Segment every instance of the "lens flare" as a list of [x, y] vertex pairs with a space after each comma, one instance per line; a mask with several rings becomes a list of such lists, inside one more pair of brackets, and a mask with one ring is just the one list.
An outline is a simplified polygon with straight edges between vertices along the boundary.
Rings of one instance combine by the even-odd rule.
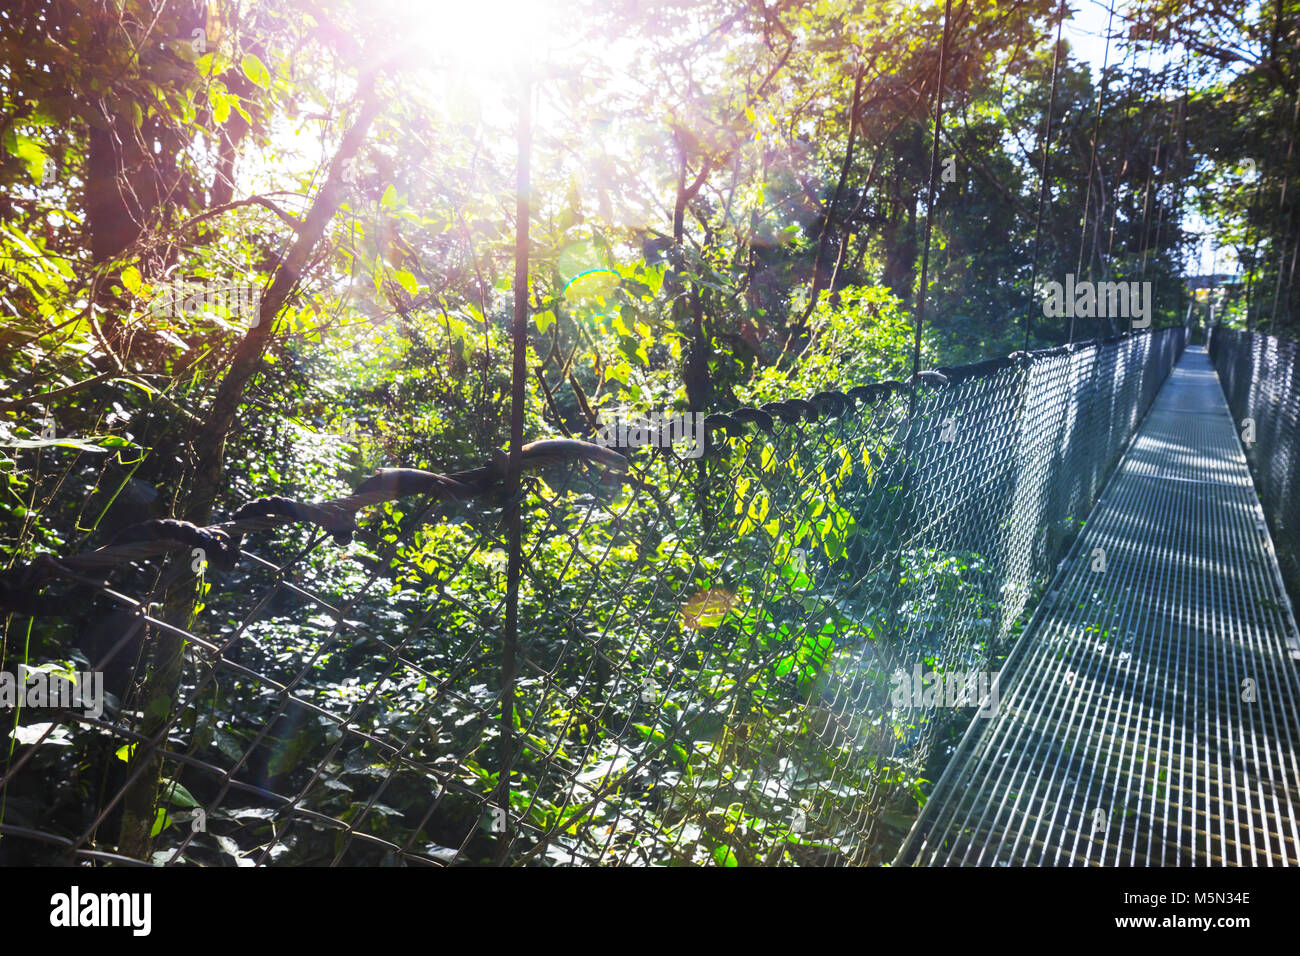
[[723, 588], [711, 588], [700, 592], [688, 599], [682, 608], [681, 615], [683, 623], [691, 629], [700, 630], [717, 627], [739, 603], [739, 597]]

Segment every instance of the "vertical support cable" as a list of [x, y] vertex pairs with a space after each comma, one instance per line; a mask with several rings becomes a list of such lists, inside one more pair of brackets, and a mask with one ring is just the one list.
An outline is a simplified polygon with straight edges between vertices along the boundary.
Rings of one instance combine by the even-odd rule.
[[513, 345], [511, 432], [505, 489], [507, 494], [506, 517], [508, 548], [508, 575], [501, 669], [500, 760], [497, 793], [498, 818], [504, 826], [499, 834], [497, 864], [506, 862], [512, 837], [509, 823], [511, 771], [514, 753], [514, 694], [517, 675], [518, 619], [518, 593], [522, 567], [522, 524], [520, 492], [520, 471], [525, 397], [528, 300], [531, 122], [531, 83], [526, 75], [521, 79], [520, 98], [517, 125], [517, 161], [514, 302], [512, 331]]
[[[1287, 151], [1282, 174], [1277, 217], [1275, 221], [1280, 223], [1286, 202], [1287, 189], [1289, 181], [1297, 121], [1300, 116], [1300, 89], [1298, 89], [1295, 106], [1292, 113], [1291, 125], [1288, 132]], [[1276, 331], [1280, 326], [1277, 317], [1282, 280], [1282, 272], [1285, 261], [1287, 238], [1290, 231], [1291, 213], [1287, 207], [1286, 226], [1280, 230], [1274, 230], [1274, 245], [1281, 239], [1281, 251], [1278, 257], [1277, 275], [1270, 318], [1270, 328]]]
[[1052, 72], [1047, 109], [1042, 160], [1040, 171], [1040, 185], [1034, 232], [1034, 244], [1029, 287], [1029, 303], [1026, 311], [1024, 340], [1023, 349], [1028, 350], [1031, 336], [1031, 322], [1040, 252], [1041, 225], [1047, 184], [1048, 165], [1053, 122], [1053, 114], [1058, 78], [1058, 65], [1065, 6], [1065, 0], [1061, 0], [1058, 11], [1056, 38], [1053, 51]]
[[[919, 372], [921, 339], [925, 313], [929, 257], [941, 134], [943, 92], [946, 76], [951, 0], [945, 0], [936, 88], [933, 136], [928, 183], [919, 296], [915, 322], [912, 361], [913, 378]], [[897, 621], [903, 590], [903, 569], [901, 554], [913, 523], [912, 481], [913, 469], [912, 454], [915, 441], [915, 417], [917, 388], [915, 382], [909, 390], [907, 419], [904, 426], [903, 457], [904, 472], [897, 540], [893, 558], [893, 575], [895, 582], [891, 595], [887, 621], [890, 634], [896, 633]]]
[[[1171, 142], [1175, 136], [1175, 126], [1174, 113], [1169, 113], [1169, 119], [1165, 132], [1157, 146], [1153, 162], [1160, 161], [1161, 171], [1159, 183], [1156, 189], [1157, 220], [1154, 241], [1154, 251], [1157, 256], [1160, 252], [1166, 205], [1176, 206], [1176, 199], [1172, 199], [1167, 203], [1161, 201], [1161, 197], [1166, 191], [1172, 149]], [[1142, 273], [1144, 279], [1146, 271], [1147, 255], [1152, 251], [1149, 246], [1144, 249]], [[1186, 96], [1179, 106], [1180, 125], [1183, 121], [1181, 117], [1186, 108]], [[1186, 70], [1186, 60], [1183, 68]]]
[[[1087, 241], [1087, 231], [1092, 187], [1096, 165], [1097, 142], [1100, 136], [1100, 128], [1108, 82], [1107, 72], [1114, 8], [1113, 2], [1108, 10], [1108, 19], [1102, 69], [1102, 79], [1091, 142], [1088, 172], [1080, 237], [1080, 245], [1076, 268], [1076, 278], [1082, 275], [1084, 248]], [[1071, 308], [1068, 342], [1072, 344], [1074, 340], [1074, 310]], [[1093, 256], [1089, 254], [1089, 278], [1091, 281]], [[1097, 226], [1100, 227], [1102, 216], [1100, 197]], [[1098, 320], [1098, 336], [1102, 334]]]
[[1253, 280], [1255, 271], [1258, 267], [1258, 249], [1259, 237], [1258, 220], [1262, 217], [1259, 205], [1263, 175], [1256, 167], [1253, 194], [1247, 216], [1247, 229], [1246, 244], [1250, 249], [1250, 266], [1244, 267], [1245, 283], [1246, 331], [1254, 332], [1255, 317], [1252, 308]]
[[940, 46], [938, 76], [935, 97], [934, 126], [929, 177], [919, 298], [915, 324], [912, 369], [913, 376], [920, 371], [921, 336], [925, 313], [928, 279], [928, 271], [933, 213], [935, 203], [936, 184], [942, 124], [943, 90], [946, 76], [949, 21], [951, 0], [945, 0], [944, 15]]

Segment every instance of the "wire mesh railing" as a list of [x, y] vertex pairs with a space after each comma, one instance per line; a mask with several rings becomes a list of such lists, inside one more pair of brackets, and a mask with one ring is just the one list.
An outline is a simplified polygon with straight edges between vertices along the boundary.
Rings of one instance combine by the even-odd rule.
[[1259, 497], [1271, 529], [1280, 569], [1293, 603], [1300, 602], [1300, 498], [1300, 441], [1297, 437], [1297, 427], [1300, 423], [1300, 346], [1295, 342], [1255, 333], [1215, 327], [1210, 338], [1209, 351], [1242, 442]]
[[[406, 469], [381, 472], [341, 501], [309, 504], [274, 497], [251, 502], [211, 529], [158, 520], [128, 529], [101, 550], [13, 567], [0, 580], [6, 623], [4, 671], [18, 670], [18, 707], [0, 785], [0, 863], [100, 861], [164, 864], [866, 864], [887, 861], [908, 828], [927, 774], [998, 687], [993, 673], [1186, 342], [1185, 329], [1166, 329], [1051, 349], [707, 417], [699, 458], [643, 434], [619, 453], [593, 443], [553, 439], [524, 447], [522, 499], [503, 501], [503, 463], [446, 476]], [[516, 503], [524, 513], [517, 653], [508, 674], [503, 652], [507, 556], [502, 511]], [[73, 671], [84, 691], [103, 680], [102, 708], [65, 694]]]

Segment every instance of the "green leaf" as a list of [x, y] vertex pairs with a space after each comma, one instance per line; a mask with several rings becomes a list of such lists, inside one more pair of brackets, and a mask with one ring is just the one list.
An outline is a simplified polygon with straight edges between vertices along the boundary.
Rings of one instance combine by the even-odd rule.
[[731, 849], [725, 846], [719, 846], [714, 849], [712, 855], [714, 859], [720, 866], [727, 867], [739, 867], [738, 861], [734, 853]]
[[250, 53], [243, 56], [241, 60], [241, 68], [245, 76], [254, 84], [264, 89], [268, 89], [272, 78], [267, 68], [256, 55]]
[[191, 808], [201, 806], [198, 802], [184, 786], [173, 780], [163, 782], [162, 789], [163, 796], [171, 804], [187, 808]]
[[43, 179], [47, 156], [41, 145], [31, 138], [19, 133], [12, 141], [7, 138], [6, 145], [8, 151], [23, 162], [27, 167], [31, 178], [38, 183]]
[[554, 312], [550, 310], [539, 312], [534, 315], [534, 320], [540, 333], [544, 334], [549, 327], [555, 322], [555, 317]]
[[0, 447], [25, 448], [64, 447], [87, 452], [98, 453], [107, 452], [107, 448], [82, 440], [70, 438], [37, 438], [0, 442]]
[[208, 99], [213, 111], [213, 119], [218, 124], [224, 124], [229, 116], [231, 108], [229, 95], [213, 86], [208, 92]]
[[121, 272], [121, 277], [124, 287], [133, 295], [138, 295], [142, 285], [141, 276], [138, 269], [133, 266], [129, 266]]
[[406, 270], [397, 269], [391, 272], [392, 277], [409, 293], [414, 294], [418, 291], [418, 284], [417, 280], [413, 274]]
[[[128, 378], [113, 379], [126, 385], [130, 385], [143, 391], [150, 396], [157, 394], [157, 390], [150, 386], [142, 382]], [[106, 447], [116, 447], [107, 441], [104, 442]]]
[[151, 829], [151, 837], [155, 837], [172, 822], [164, 809], [160, 808], [157, 811], [154, 823]]
[[380, 205], [384, 208], [392, 208], [396, 205], [397, 195], [395, 185], [390, 184], [386, 189], [381, 198]]
[[665, 734], [661, 731], [644, 724], [634, 724], [633, 728], [645, 738], [659, 742], [664, 742], [666, 738]]
[[631, 366], [626, 362], [620, 362], [607, 370], [607, 378], [620, 381], [624, 386], [628, 385], [631, 372]]

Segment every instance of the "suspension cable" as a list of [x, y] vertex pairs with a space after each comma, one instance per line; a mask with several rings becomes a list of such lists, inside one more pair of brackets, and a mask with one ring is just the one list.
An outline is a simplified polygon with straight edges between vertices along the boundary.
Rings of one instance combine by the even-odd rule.
[[[1186, 128], [1182, 125], [1186, 107], [1186, 96], [1175, 111], [1169, 111], [1166, 129], [1157, 148], [1156, 159], [1161, 161], [1160, 179], [1156, 194], [1157, 214], [1154, 241], [1154, 254], [1159, 256], [1162, 246], [1162, 238], [1165, 221], [1166, 204], [1160, 200], [1165, 192], [1169, 177], [1169, 168], [1172, 162], [1173, 144], [1175, 137], [1175, 114], [1179, 117], [1180, 129]], [[1146, 272], [1146, 255], [1144, 254], [1142, 275], [1144, 279]], [[1175, 206], [1177, 202], [1176, 198], [1169, 200], [1170, 206]]]
[[942, 128], [942, 111], [944, 84], [946, 76], [951, 0], [945, 1], [939, 56], [938, 74], [935, 95], [933, 137], [928, 184], [927, 208], [925, 222], [919, 297], [916, 315], [912, 361], [912, 374], [917, 375], [920, 370], [921, 339], [925, 313], [928, 282], [928, 269], [933, 215], [936, 198], [936, 184]]
[[[1291, 125], [1288, 132], [1287, 151], [1283, 166], [1277, 216], [1274, 221], [1281, 227], [1283, 210], [1286, 205], [1287, 188], [1290, 177], [1297, 119], [1300, 115], [1300, 89], [1298, 89], [1295, 106], [1293, 110]], [[1285, 262], [1287, 237], [1290, 231], [1291, 215], [1289, 206], [1286, 208], [1286, 225], [1279, 230], [1275, 229], [1275, 243], [1281, 239], [1281, 249], [1278, 256], [1277, 275], [1272, 306], [1269, 319], [1271, 329], [1276, 330], [1278, 326], [1278, 310], [1279, 298], [1282, 285], [1282, 272]]]
[[1043, 144], [1043, 151], [1040, 172], [1040, 185], [1034, 232], [1034, 246], [1029, 287], [1029, 302], [1026, 309], [1024, 343], [1023, 348], [1028, 350], [1031, 334], [1031, 325], [1040, 250], [1041, 228], [1043, 213], [1043, 206], [1047, 189], [1047, 179], [1053, 121], [1053, 114], [1058, 78], [1058, 65], [1065, 8], [1065, 0], [1061, 0], [1058, 10], [1056, 37], [1053, 51], [1052, 70]]
[[[1145, 279], [1151, 239], [1151, 223], [1152, 188], [1156, 178], [1156, 166], [1159, 161], [1161, 148], [1168, 131], [1168, 123], [1164, 132], [1160, 135], [1151, 151], [1151, 157], [1147, 165], [1147, 180], [1144, 193], [1141, 238], [1141, 261], [1140, 278]], [[1147, 47], [1147, 74], [1148, 86], [1151, 76], [1151, 63], [1154, 40]], [[1159, 203], [1159, 187], [1156, 188], [1155, 202]], [[1151, 96], [1151, 89], [1146, 92]], [[1150, 128], [1154, 131], [1154, 125]]]
[[[1114, 11], [1114, 4], [1112, 0], [1108, 12], [1108, 22], [1106, 28], [1106, 39], [1101, 70], [1102, 78], [1092, 136], [1079, 244], [1079, 252], [1076, 268], [1076, 277], [1082, 276], [1083, 253], [1086, 240], [1094, 170], [1096, 165], [1097, 142], [1100, 135], [1100, 127], [1109, 77], [1107, 71]], [[1074, 311], [1072, 308], [1067, 342], [1074, 343]], [[1089, 278], [1091, 278], [1093, 256], [1089, 255]], [[1097, 222], [1100, 226], [1103, 213], [1099, 207]]]

